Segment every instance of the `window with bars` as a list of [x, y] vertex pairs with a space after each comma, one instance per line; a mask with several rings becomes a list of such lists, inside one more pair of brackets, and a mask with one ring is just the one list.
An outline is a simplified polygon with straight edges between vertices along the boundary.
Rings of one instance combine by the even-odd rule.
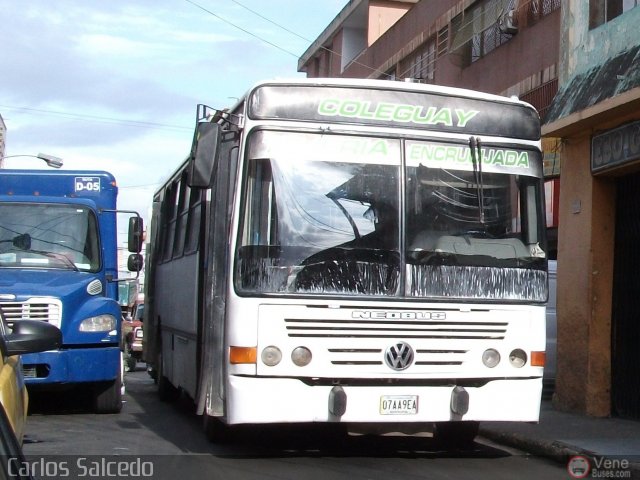
[[452, 19], [451, 24], [451, 52], [461, 59], [460, 63], [462, 67], [468, 66], [507, 42], [522, 28], [530, 27], [546, 16], [559, 9], [561, 5], [561, 0], [530, 0], [526, 1], [508, 0], [487, 0], [477, 3]]
[[448, 50], [449, 30], [449, 26], [447, 25], [439, 30], [437, 36], [437, 56], [440, 57], [446, 54]]
[[461, 64], [463, 68], [480, 59], [511, 39], [517, 31], [517, 17], [515, 8], [518, 0], [488, 0], [477, 3], [452, 19], [451, 26], [452, 39], [451, 44], [451, 49], [453, 53], [461, 58]]
[[435, 65], [437, 49], [436, 37], [433, 37], [426, 42], [413, 52], [410, 56], [405, 59], [402, 71], [403, 71], [402, 77], [406, 77], [418, 80], [424, 83], [432, 83], [435, 79]]
[[610, 21], [637, 6], [640, 4], [640, 0], [589, 0], [589, 29], [593, 29], [605, 23]]

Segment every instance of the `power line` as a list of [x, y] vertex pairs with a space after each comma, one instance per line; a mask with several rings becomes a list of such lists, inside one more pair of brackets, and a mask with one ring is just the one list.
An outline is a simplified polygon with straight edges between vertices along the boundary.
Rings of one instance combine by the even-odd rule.
[[[293, 53], [272, 42], [265, 39], [229, 21], [217, 14], [196, 3], [192, 0], [184, 0], [187, 2], [206, 12], [224, 22], [252, 36], [257, 39], [270, 45], [284, 52], [299, 58], [299, 55]], [[310, 43], [313, 43], [313, 41], [291, 30], [277, 22], [270, 19], [236, 0], [229, 0], [262, 19], [303, 40]], [[377, 73], [388, 77], [392, 76], [375, 68], [357, 61], [353, 61], [352, 63], [363, 67], [370, 70], [374, 73]], [[322, 45], [318, 48], [322, 50], [342, 58], [342, 54]]]
[[243, 8], [262, 19], [301, 39], [308, 42], [312, 43], [312, 41], [304, 37], [282, 25], [264, 16], [258, 12], [250, 8], [236, 0], [229, 0]]
[[161, 182], [157, 182], [155, 183], [150, 184], [138, 185], [118, 186], [119, 189], [124, 189], [143, 188], [155, 187], [160, 186]]
[[184, 0], [187, 2], [207, 13], [232, 26], [237, 29], [242, 31], [247, 34], [288, 54], [298, 58], [298, 55], [274, 43], [259, 36], [244, 28], [239, 26], [202, 6], [195, 2], [191, 0]]
[[68, 118], [88, 120], [99, 123], [116, 124], [142, 128], [166, 129], [173, 130], [189, 130], [192, 128], [175, 125], [133, 120], [102, 116], [74, 113], [59, 111], [26, 107], [6, 105], [0, 105], [0, 108], [19, 111], [23, 111], [29, 113], [60, 116]]

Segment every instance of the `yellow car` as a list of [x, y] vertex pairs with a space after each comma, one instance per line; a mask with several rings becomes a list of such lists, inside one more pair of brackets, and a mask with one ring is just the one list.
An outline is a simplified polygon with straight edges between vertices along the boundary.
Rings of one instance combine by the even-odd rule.
[[62, 341], [62, 335], [58, 328], [44, 321], [26, 320], [15, 321], [11, 326], [7, 325], [4, 316], [0, 310], [0, 402], [13, 429], [19, 442], [22, 443], [28, 407], [28, 395], [22, 372], [22, 363], [19, 355], [44, 351], [58, 348]]

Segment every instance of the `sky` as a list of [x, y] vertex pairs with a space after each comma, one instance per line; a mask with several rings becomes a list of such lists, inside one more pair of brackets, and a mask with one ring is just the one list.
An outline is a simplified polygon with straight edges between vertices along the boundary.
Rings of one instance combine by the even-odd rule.
[[[65, 170], [105, 169], [115, 175], [119, 188], [118, 209], [136, 210], [147, 220], [154, 191], [185, 159], [191, 146], [197, 104], [202, 103], [215, 108], [229, 107], [255, 83], [263, 79], [303, 77], [297, 70], [297, 60], [349, 1], [343, 0], [0, 0], [0, 113], [7, 127], [5, 155], [35, 155], [43, 153], [63, 158]], [[5, 159], [5, 168], [48, 168], [42, 160], [24, 156]]]

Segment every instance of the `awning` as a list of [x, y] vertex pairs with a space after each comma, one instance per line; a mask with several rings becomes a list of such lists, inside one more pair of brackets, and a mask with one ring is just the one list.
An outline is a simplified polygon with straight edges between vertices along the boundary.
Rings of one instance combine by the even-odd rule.
[[543, 127], [543, 134], [561, 136], [572, 130], [572, 124], [577, 131], [578, 123], [589, 123], [597, 126], [597, 117], [608, 115], [601, 109], [592, 108], [606, 101], [614, 100], [618, 97], [625, 102], [609, 101], [612, 107], [620, 104], [629, 106], [628, 99], [635, 97], [626, 94], [640, 86], [640, 44], [621, 52], [615, 56], [608, 59], [600, 65], [591, 68], [586, 71], [577, 73], [561, 86], [552, 103], [545, 117]]

